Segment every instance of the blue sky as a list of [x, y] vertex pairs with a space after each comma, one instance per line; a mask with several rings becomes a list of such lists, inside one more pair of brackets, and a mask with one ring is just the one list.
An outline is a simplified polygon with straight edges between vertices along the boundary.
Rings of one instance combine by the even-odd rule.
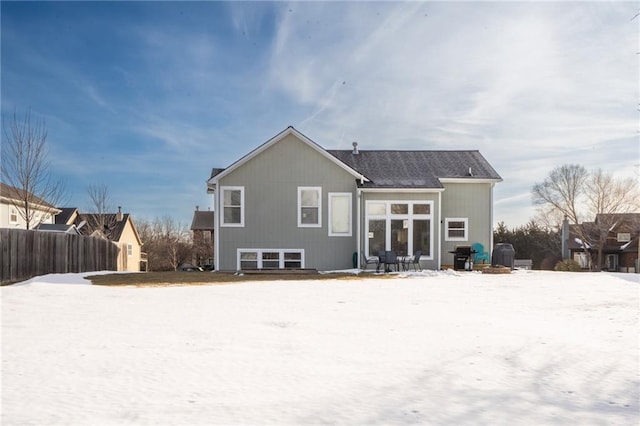
[[205, 183], [212, 167], [226, 167], [291, 124], [326, 149], [348, 149], [355, 140], [361, 149], [479, 149], [505, 180], [495, 186], [495, 220], [514, 226], [525, 224], [534, 214], [529, 190], [555, 167], [569, 162], [594, 169], [599, 167], [618, 176], [637, 176], [640, 153], [638, 136], [639, 60], [638, 2], [148, 2], [1, 2], [1, 107], [3, 114], [28, 109], [46, 121], [52, 170], [67, 181], [70, 205], [88, 208], [87, 185], [104, 183], [109, 186], [113, 202], [140, 219], [169, 215], [188, 226], [196, 204], [205, 210], [211, 202]]

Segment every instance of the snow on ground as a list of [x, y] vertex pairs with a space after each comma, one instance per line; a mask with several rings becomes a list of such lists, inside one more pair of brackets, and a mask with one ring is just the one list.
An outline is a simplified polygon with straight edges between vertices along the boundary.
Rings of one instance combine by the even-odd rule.
[[245, 424], [307, 424], [566, 425], [637, 425], [640, 420], [638, 328], [639, 286], [637, 274], [519, 272], [510, 275], [426, 272], [382, 280], [366, 278], [348, 280], [251, 282], [229, 285], [170, 287], [107, 287], [66, 284], [88, 282], [78, 275], [49, 275], [21, 285], [2, 287], [2, 425]]

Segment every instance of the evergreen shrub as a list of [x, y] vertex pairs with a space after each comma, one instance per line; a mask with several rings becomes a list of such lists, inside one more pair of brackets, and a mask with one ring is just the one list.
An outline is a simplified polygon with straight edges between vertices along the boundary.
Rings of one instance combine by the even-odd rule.
[[579, 263], [574, 260], [570, 259], [567, 259], [560, 262], [558, 262], [554, 268], [555, 271], [557, 271], [580, 272], [582, 269]]

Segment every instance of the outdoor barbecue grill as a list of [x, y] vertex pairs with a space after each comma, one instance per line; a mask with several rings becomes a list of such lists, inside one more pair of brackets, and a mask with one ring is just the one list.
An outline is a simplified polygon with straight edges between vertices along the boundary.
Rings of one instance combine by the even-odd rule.
[[454, 251], [450, 251], [454, 256], [454, 270], [472, 270], [473, 266], [472, 261], [472, 256], [476, 253], [471, 246], [457, 246]]

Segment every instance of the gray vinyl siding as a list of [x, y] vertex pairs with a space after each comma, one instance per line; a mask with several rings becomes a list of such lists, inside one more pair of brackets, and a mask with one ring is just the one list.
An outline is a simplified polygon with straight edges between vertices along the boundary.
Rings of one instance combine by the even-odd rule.
[[[447, 252], [455, 249], [456, 245], [471, 245], [476, 242], [483, 243], [486, 252], [491, 252], [492, 232], [492, 183], [486, 183], [444, 183], [445, 190], [442, 194], [442, 216], [441, 224], [443, 265], [453, 265], [453, 255]], [[468, 241], [446, 241], [445, 218], [468, 218]]]
[[361, 203], [361, 239], [360, 246], [363, 251], [365, 246], [365, 241], [367, 237], [364, 232], [366, 228], [366, 201], [433, 201], [432, 221], [433, 223], [432, 229], [433, 235], [432, 260], [422, 259], [420, 263], [422, 268], [427, 269], [437, 270], [439, 266], [439, 253], [440, 237], [438, 229], [440, 218], [438, 215], [439, 209], [439, 192], [382, 192], [377, 191], [373, 192], [362, 192]]
[[[236, 270], [237, 249], [304, 249], [305, 267], [321, 270], [352, 268], [352, 254], [356, 250], [357, 224], [355, 217], [356, 209], [355, 178], [343, 169], [294, 136], [289, 135], [254, 157], [221, 179], [218, 189], [224, 186], [244, 186], [244, 227], [219, 227], [219, 270]], [[352, 236], [328, 236], [329, 217], [328, 212], [328, 196], [330, 192], [347, 192], [352, 194]], [[298, 204], [298, 190], [299, 186], [321, 187], [321, 228], [299, 228], [297, 212]]]

